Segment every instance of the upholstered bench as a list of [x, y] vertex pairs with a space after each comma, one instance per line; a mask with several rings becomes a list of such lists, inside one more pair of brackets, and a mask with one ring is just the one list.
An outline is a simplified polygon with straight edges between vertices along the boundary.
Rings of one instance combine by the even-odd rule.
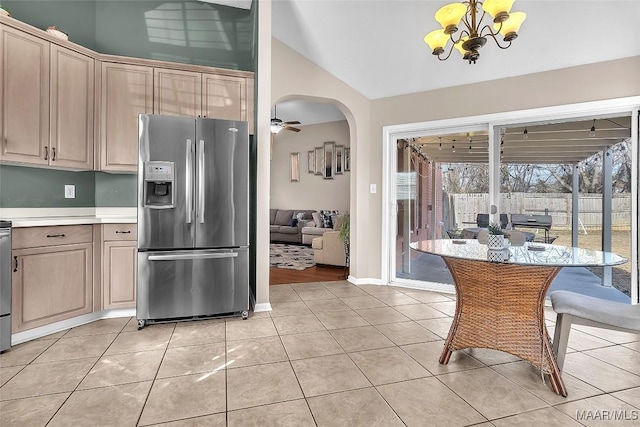
[[553, 349], [557, 359], [558, 368], [562, 371], [571, 325], [572, 323], [582, 325], [635, 333], [640, 333], [640, 305], [634, 305], [600, 299], [568, 291], [555, 291], [551, 293], [550, 298], [553, 308], [557, 315], [553, 344]]

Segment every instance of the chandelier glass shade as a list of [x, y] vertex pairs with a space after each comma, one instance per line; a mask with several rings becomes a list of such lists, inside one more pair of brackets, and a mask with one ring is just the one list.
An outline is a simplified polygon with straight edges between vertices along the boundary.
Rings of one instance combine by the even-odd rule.
[[[463, 59], [475, 64], [480, 55], [478, 50], [486, 44], [488, 38], [492, 38], [501, 49], [507, 49], [518, 36], [518, 32], [527, 15], [522, 12], [509, 13], [515, 0], [470, 0], [462, 3], [451, 3], [440, 8], [435, 15], [435, 19], [443, 28], [431, 32], [424, 37], [425, 43], [429, 45], [433, 54], [443, 61], [449, 58], [454, 47], [461, 53]], [[487, 14], [491, 16], [493, 25], [484, 21]], [[448, 49], [448, 53], [444, 56], [449, 40], [452, 44]], [[502, 35], [502, 42], [497, 38]], [[462, 27], [460, 32], [458, 26]]]

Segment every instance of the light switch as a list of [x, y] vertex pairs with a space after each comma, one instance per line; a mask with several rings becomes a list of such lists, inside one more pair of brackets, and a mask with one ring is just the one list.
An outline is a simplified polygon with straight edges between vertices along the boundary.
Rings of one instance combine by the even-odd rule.
[[75, 185], [65, 185], [65, 198], [75, 198]]
[[370, 192], [371, 194], [375, 194], [377, 190], [376, 184], [370, 184]]

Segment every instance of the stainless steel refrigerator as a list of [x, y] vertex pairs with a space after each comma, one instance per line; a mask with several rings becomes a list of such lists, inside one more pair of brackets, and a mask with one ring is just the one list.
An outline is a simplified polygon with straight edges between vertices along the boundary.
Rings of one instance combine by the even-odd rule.
[[249, 168], [248, 122], [141, 114], [139, 120], [138, 208], [137, 223], [138, 236], [137, 315], [139, 329], [151, 322], [239, 314], [247, 318], [249, 306]]

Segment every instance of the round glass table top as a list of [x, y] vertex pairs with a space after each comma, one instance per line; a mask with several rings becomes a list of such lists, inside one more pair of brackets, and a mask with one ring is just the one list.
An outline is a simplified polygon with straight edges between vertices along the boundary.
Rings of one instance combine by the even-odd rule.
[[627, 259], [614, 253], [574, 247], [567, 247], [549, 244], [527, 242], [522, 246], [512, 246], [497, 251], [489, 250], [486, 244], [480, 244], [476, 239], [439, 239], [437, 240], [427, 240], [411, 243], [410, 247], [418, 251], [448, 257], [482, 261], [501, 262], [511, 264], [547, 266], [612, 266], [626, 263]]

